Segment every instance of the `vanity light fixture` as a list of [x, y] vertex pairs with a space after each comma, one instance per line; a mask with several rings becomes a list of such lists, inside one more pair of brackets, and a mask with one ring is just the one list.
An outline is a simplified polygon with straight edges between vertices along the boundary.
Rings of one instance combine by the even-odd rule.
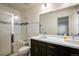
[[42, 4], [42, 9], [45, 9], [46, 8], [46, 4]]
[[43, 3], [42, 5], [42, 9], [45, 9], [51, 7], [51, 5], [47, 3]]

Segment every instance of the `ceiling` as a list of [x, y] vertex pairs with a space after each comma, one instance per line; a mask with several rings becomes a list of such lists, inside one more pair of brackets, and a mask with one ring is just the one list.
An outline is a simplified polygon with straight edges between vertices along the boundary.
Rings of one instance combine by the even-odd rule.
[[[20, 11], [24, 11], [28, 9], [29, 8], [34, 8], [40, 6], [42, 4], [46, 4], [44, 3], [2, 3], [2, 5], [4, 5], [14, 9]], [[64, 3], [49, 3], [53, 6], [53, 5], [56, 6], [54, 5], [58, 6]]]
[[31, 3], [2, 3], [2, 5], [5, 5], [11, 8], [15, 9], [19, 11], [22, 11], [27, 9], [28, 8], [26, 7], [31, 5]]
[[[4, 5], [14, 9], [20, 11], [25, 11], [29, 8], [34, 8], [39, 5], [43, 4], [45, 3], [2, 3], [2, 5]], [[57, 8], [57, 6], [63, 6], [65, 3], [51, 3], [51, 6], [53, 6]], [[69, 6], [72, 5], [78, 5], [76, 4], [67, 3], [65, 4]], [[70, 5], [68, 5], [68, 4], [69, 4]]]

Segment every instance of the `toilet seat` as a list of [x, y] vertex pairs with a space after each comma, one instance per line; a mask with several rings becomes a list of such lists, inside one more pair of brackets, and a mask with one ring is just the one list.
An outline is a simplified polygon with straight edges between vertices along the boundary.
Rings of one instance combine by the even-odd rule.
[[29, 50], [31, 48], [28, 46], [24, 46], [22, 47], [17, 51], [22, 52], [24, 52], [25, 50], [25, 52]]
[[24, 46], [20, 48], [17, 52], [12, 54], [11, 56], [28, 56], [28, 53], [30, 53], [30, 47], [28, 46]]

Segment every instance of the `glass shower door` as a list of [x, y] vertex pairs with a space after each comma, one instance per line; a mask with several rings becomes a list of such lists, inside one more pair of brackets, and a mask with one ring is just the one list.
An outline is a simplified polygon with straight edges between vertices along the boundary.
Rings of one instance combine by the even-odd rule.
[[18, 51], [18, 49], [19, 49], [23, 46], [23, 42], [26, 41], [27, 41], [27, 24], [26, 19], [18, 18], [20, 19], [15, 19], [14, 24], [14, 52]]
[[9, 55], [11, 52], [11, 15], [4, 12], [0, 12], [0, 56]]

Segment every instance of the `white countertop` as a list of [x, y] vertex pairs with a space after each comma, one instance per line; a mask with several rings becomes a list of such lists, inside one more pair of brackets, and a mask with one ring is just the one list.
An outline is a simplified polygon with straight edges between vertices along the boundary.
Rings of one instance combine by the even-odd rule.
[[59, 45], [69, 47], [79, 49], [79, 39], [78, 41], [76, 40], [72, 40], [72, 38], [70, 36], [67, 41], [64, 41], [64, 36], [53, 35], [49, 35], [45, 34], [47, 35], [40, 34], [40, 35], [29, 38], [32, 39], [40, 41], [49, 43]]

